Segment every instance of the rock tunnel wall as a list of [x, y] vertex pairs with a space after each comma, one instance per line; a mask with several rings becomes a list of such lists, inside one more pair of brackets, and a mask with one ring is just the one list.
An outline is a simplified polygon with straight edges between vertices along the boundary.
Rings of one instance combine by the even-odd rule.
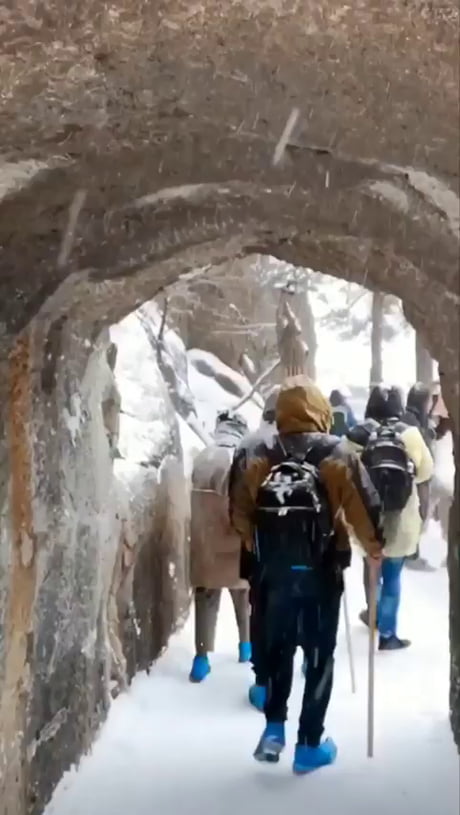
[[[367, 225], [368, 235], [377, 223], [400, 236], [399, 255], [384, 242], [361, 235], [331, 234], [332, 225], [320, 237], [303, 233], [285, 188], [267, 190], [237, 184], [168, 191], [124, 210], [130, 226], [118, 266], [111, 271], [73, 272], [42, 305], [40, 314], [12, 342], [8, 363], [10, 390], [6, 440], [11, 484], [6, 533], [2, 531], [7, 603], [2, 657], [2, 703], [3, 761], [9, 763], [2, 780], [8, 815], [38, 814], [63, 770], [86, 749], [107, 708], [112, 644], [104, 611], [117, 551], [118, 535], [106, 513], [112, 486], [110, 448], [104, 437], [101, 403], [106, 400], [111, 378], [105, 369], [106, 348], [97, 344], [103, 328], [183, 274], [193, 275], [193, 270], [258, 251], [386, 290], [403, 298], [409, 318], [425, 338], [427, 346], [449, 374], [444, 384], [446, 400], [458, 429], [458, 294], [451, 264], [454, 254], [451, 233], [429, 202], [414, 203], [415, 227], [407, 218], [410, 260], [403, 256], [403, 227], [386, 200], [370, 198], [360, 204], [360, 231]], [[144, 546], [131, 579], [138, 607], [122, 605], [121, 635], [130, 674], [137, 665], [145, 666], [163, 644], [182, 602], [172, 593], [165, 595], [165, 580], [172, 578], [160, 553], [167, 550], [172, 537], [160, 529], [152, 535], [144, 526]], [[44, 688], [49, 662], [41, 662], [42, 648], [50, 649], [47, 602], [60, 611], [51, 622], [64, 628], [78, 607], [73, 671], [79, 680], [63, 693], [66, 659], [58, 649], [68, 643], [57, 637], [55, 665], [64, 672]], [[459, 683], [458, 537], [450, 541], [452, 664], [452, 721], [458, 739]], [[150, 485], [158, 489], [157, 518], [161, 519], [165, 504], [162, 498], [178, 469], [174, 459], [159, 476], [151, 472]], [[436, 274], [429, 261], [416, 263], [431, 234], [446, 251], [438, 257]], [[50, 576], [61, 569], [71, 584], [63, 582], [57, 595]], [[152, 245], [146, 235], [154, 222], [165, 224]], [[159, 610], [154, 595], [164, 610], [163, 625], [154, 625], [152, 612]], [[138, 258], [134, 268], [126, 267], [127, 257]]]
[[[139, 667], [147, 668], [165, 645], [188, 603], [185, 547], [188, 519], [187, 500], [177, 425], [169, 396], [153, 359], [150, 370], [155, 397], [150, 419], [157, 424], [167, 416], [165, 444], [157, 446], [149, 461], [119, 460], [116, 474], [104, 409], [117, 387], [108, 360], [109, 336], [104, 332], [92, 343], [83, 324], [65, 318], [51, 329], [47, 314], [31, 323], [14, 346], [9, 363], [10, 396], [6, 443], [12, 464], [9, 485], [3, 487], [0, 576], [1, 609], [0, 628], [0, 810], [3, 815], [40, 813], [62, 774], [91, 744], [94, 734], [109, 709], [111, 687], [125, 688], [127, 679]], [[132, 501], [133, 469], [137, 470], [136, 497]]]
[[[33, 321], [16, 343], [10, 359], [10, 409], [7, 436], [12, 461], [8, 507], [4, 517], [8, 525], [5, 545], [9, 567], [2, 574], [2, 593], [5, 598], [2, 644], [2, 690], [1, 699], [2, 743], [2, 803], [7, 813], [34, 811], [36, 802], [42, 803], [50, 786], [58, 781], [61, 767], [72, 761], [77, 743], [82, 750], [88, 749], [94, 730], [108, 709], [106, 674], [108, 670], [104, 610], [118, 537], [115, 518], [111, 516], [112, 465], [102, 419], [102, 391], [112, 372], [103, 364], [105, 347], [96, 347], [91, 355], [71, 323], [59, 326], [59, 351], [44, 340], [48, 320]], [[56, 763], [55, 751], [58, 744], [60, 757]]]

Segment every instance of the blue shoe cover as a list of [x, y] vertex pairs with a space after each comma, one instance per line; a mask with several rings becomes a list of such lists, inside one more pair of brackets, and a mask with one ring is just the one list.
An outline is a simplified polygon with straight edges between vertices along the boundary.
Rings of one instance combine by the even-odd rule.
[[299, 775], [310, 773], [322, 767], [333, 764], [337, 755], [337, 748], [332, 739], [327, 739], [317, 747], [310, 747], [307, 745], [296, 745], [293, 767], [294, 773]]
[[239, 645], [239, 663], [246, 663], [251, 661], [252, 651], [250, 642], [241, 642]]
[[203, 681], [210, 672], [211, 670], [210, 664], [207, 656], [197, 655], [194, 658], [191, 671], [189, 677], [190, 681], [194, 683], [199, 683]]

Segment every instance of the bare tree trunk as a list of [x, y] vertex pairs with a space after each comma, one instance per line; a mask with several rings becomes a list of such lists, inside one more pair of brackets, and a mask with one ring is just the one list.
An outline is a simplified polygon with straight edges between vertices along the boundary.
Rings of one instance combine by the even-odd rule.
[[307, 365], [307, 372], [310, 378], [315, 381], [316, 379], [316, 356], [318, 345], [315, 324], [315, 320], [310, 298], [310, 294], [308, 284], [304, 294], [304, 312], [305, 318], [303, 322], [303, 329], [308, 348]]
[[284, 290], [281, 295], [277, 313], [276, 325], [277, 329], [277, 339], [281, 368], [282, 377], [284, 380], [289, 377], [303, 374], [307, 375], [307, 361], [309, 352], [308, 348], [302, 338], [302, 331], [298, 320], [292, 310], [287, 300], [292, 295]]
[[380, 292], [374, 292], [372, 296], [371, 335], [371, 356], [370, 387], [380, 384], [383, 380], [383, 360], [382, 356], [384, 308], [385, 302], [385, 295]]
[[425, 347], [418, 332], [416, 332], [416, 378], [417, 382], [421, 382], [427, 385], [431, 385], [433, 378], [433, 361], [429, 353]]

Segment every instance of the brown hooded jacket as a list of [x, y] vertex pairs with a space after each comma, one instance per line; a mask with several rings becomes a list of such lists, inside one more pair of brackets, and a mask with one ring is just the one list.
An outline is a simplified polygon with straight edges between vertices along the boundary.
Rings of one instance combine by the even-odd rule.
[[[380, 501], [367, 473], [361, 464], [358, 456], [346, 449], [345, 445], [336, 437], [329, 435], [332, 418], [331, 406], [319, 389], [310, 381], [282, 388], [278, 397], [276, 412], [276, 421], [279, 435], [285, 448], [294, 450], [298, 453], [310, 451], [308, 460], [317, 467], [327, 492], [334, 521], [336, 550], [344, 554], [351, 550], [347, 526], [351, 527], [357, 539], [367, 554], [377, 557], [382, 550], [383, 542], [380, 527]], [[262, 440], [251, 452], [244, 462], [233, 468], [230, 479], [229, 493], [231, 521], [247, 549], [252, 551], [253, 521], [258, 490], [272, 467], [284, 460], [285, 452], [277, 439], [271, 447]]]

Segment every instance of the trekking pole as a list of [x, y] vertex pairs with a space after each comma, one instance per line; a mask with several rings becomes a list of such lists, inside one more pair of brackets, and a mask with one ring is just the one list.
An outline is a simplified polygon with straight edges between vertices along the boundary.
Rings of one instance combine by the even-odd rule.
[[368, 663], [368, 710], [367, 733], [367, 756], [371, 759], [374, 755], [374, 742], [375, 694], [375, 641], [377, 606], [377, 582], [378, 572], [376, 566], [369, 562], [369, 640]]
[[351, 631], [346, 585], [345, 579], [344, 579], [343, 602], [346, 638], [349, 661], [351, 684], [352, 693], [356, 694], [356, 679], [354, 659], [352, 644]]

